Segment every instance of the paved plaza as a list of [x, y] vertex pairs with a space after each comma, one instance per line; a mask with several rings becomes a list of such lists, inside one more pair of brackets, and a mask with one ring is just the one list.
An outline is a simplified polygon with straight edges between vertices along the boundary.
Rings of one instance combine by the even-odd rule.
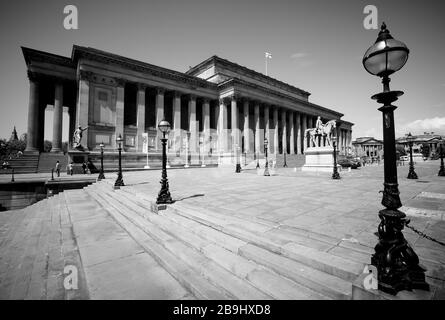
[[[246, 269], [254, 259], [266, 259], [272, 253], [245, 243], [242, 228], [254, 234], [264, 234], [269, 239], [280, 239], [284, 249], [293, 249], [308, 265], [315, 264], [317, 258], [309, 258], [295, 249], [325, 253], [354, 265], [369, 263], [373, 248], [377, 242], [378, 211], [384, 207], [380, 204], [383, 179], [383, 166], [372, 165], [355, 170], [341, 172], [342, 180], [332, 180], [328, 173], [306, 173], [294, 168], [278, 168], [270, 178], [258, 175], [256, 169], [247, 169], [237, 175], [234, 167], [169, 170], [170, 191], [175, 202], [171, 207], [190, 211], [191, 216], [199, 217], [201, 213], [212, 212], [212, 221], [227, 220], [231, 226], [213, 227], [241, 235], [239, 239], [227, 238], [227, 234], [208, 233], [220, 237], [214, 242], [228, 249], [235, 246], [245, 260], [231, 260], [230, 252], [223, 252], [228, 258], [221, 259], [221, 249], [200, 239], [198, 251], [229, 265], [231, 272], [246, 274], [249, 285], [241, 284], [237, 287], [239, 279], [225, 281], [233, 292], [241, 292], [236, 296], [250, 299], [323, 299], [327, 297], [307, 289], [321, 279], [315, 279], [291, 293], [286, 291], [287, 281], [263, 270], [248, 273]], [[155, 198], [159, 190], [160, 170], [124, 172], [124, 193], [109, 193], [101, 198], [101, 189], [70, 190], [22, 210], [0, 212], [0, 298], [6, 299], [199, 299], [204, 289], [190, 288], [174, 276], [175, 261], [163, 265], [155, 254], [158, 243], [142, 237], [141, 232], [115, 214], [116, 209], [123, 208], [125, 190], [130, 190], [139, 196], [133, 197], [135, 205], [144, 195], [150, 199]], [[439, 161], [428, 161], [416, 164], [419, 180], [406, 180], [408, 166], [398, 166], [402, 208], [410, 217], [412, 226], [445, 243], [445, 180], [437, 175]], [[405, 228], [404, 235], [415, 249], [427, 271], [427, 282], [439, 288], [444, 288], [445, 252], [443, 246], [421, 237]], [[159, 219], [161, 227], [172, 228], [163, 218], [176, 220], [175, 229], [168, 231], [179, 234], [182, 230], [190, 242], [194, 237], [185, 233], [190, 229], [208, 231], [202, 227], [195, 229], [196, 222], [161, 210], [158, 215], [145, 217], [153, 223]], [[63, 290], [63, 267], [69, 264], [79, 266], [79, 290]], [[158, 236], [182, 259], [195, 262], [187, 246], [178, 246], [168, 234]], [[331, 298], [350, 298], [350, 282], [337, 282], [333, 284], [337, 291], [325, 295]], [[232, 276], [213, 263], [202, 263], [200, 274]], [[100, 184], [104, 188], [113, 183], [116, 173], [106, 173], [107, 181]], [[316, 270], [307, 277], [328, 277]], [[265, 279], [270, 279], [270, 283], [277, 283], [275, 288], [266, 287]], [[289, 272], [301, 265], [288, 264]], [[145, 211], [129, 203], [133, 210]], [[147, 223], [133, 217], [135, 223]], [[345, 271], [347, 280], [352, 277]], [[210, 294], [206, 296], [221, 298]]]

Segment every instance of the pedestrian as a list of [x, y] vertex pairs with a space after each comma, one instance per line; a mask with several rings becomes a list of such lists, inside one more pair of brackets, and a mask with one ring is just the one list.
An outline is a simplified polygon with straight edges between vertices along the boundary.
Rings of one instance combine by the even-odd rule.
[[73, 162], [70, 162], [69, 167], [69, 172], [72, 177], [73, 174]]
[[83, 174], [86, 174], [86, 170], [87, 166], [85, 162], [82, 163]]
[[61, 162], [57, 161], [55, 166], [55, 170], [57, 174], [57, 177], [60, 177], [60, 163]]

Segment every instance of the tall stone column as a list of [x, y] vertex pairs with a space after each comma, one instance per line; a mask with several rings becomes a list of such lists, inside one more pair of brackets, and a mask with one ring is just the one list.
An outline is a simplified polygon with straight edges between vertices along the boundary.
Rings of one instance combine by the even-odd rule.
[[254, 117], [255, 135], [255, 139], [254, 144], [255, 142], [255, 147], [254, 149], [257, 156], [260, 154], [260, 118], [259, 101], [255, 101], [254, 108]]
[[[81, 69], [79, 74], [78, 95], [76, 111], [76, 114], [77, 126], [81, 126], [83, 128], [87, 127], [89, 124], [89, 80], [92, 74], [93, 73], [82, 70]], [[85, 148], [89, 144], [86, 136], [82, 141], [82, 144]], [[88, 131], [85, 132], [88, 133]]]
[[282, 151], [283, 155], [284, 153], [288, 154], [287, 143], [287, 113], [285, 109], [282, 109], [281, 113], [282, 131]]
[[52, 147], [51, 152], [57, 153], [62, 152], [62, 130], [63, 98], [63, 83], [56, 83], [54, 87], [55, 87], [55, 93], [53, 119], [53, 130]]
[[157, 133], [155, 147], [158, 152], [162, 149], [161, 141], [160, 140], [162, 136], [162, 134], [158, 128], [158, 125], [160, 121], [164, 119], [165, 116], [164, 111], [164, 96], [165, 90], [162, 88], [156, 88], [156, 98], [155, 102], [156, 110], [156, 121], [155, 125], [157, 130]]
[[176, 153], [181, 147], [182, 138], [181, 135], [181, 95], [179, 92], [175, 91], [173, 97], [173, 127], [174, 145], [174, 149]]
[[240, 135], [238, 121], [237, 95], [233, 95], [231, 98], [231, 147], [233, 151], [237, 151], [235, 149], [236, 146], [240, 146]]
[[296, 128], [295, 126], [296, 134], [296, 153], [298, 154], [302, 154], [301, 143], [301, 135], [302, 137], [301, 128], [301, 123], [300, 114], [298, 111], [296, 114]]
[[[116, 89], [116, 109], [115, 107], [116, 113], [115, 138], [117, 138], [120, 134], [121, 135], [123, 139], [125, 139], [124, 134], [124, 102], [125, 86], [125, 82], [123, 79], [119, 79], [117, 82], [118, 85]], [[113, 139], [112, 143], [115, 150], [117, 147], [116, 139]]]
[[307, 128], [307, 119], [306, 114], [301, 114], [302, 124], [301, 133], [302, 131], [301, 138], [301, 152], [304, 153], [304, 152], [307, 148], [307, 139], [305, 136]]
[[268, 142], [268, 148], [270, 147], [271, 143], [270, 124], [269, 107], [268, 105], [264, 105], [264, 123], [265, 137], [267, 138]]
[[189, 149], [191, 153], [197, 152], [198, 132], [199, 127], [198, 127], [197, 123], [196, 112], [196, 96], [190, 94], [190, 98], [188, 104], [189, 126], [190, 138], [189, 145]]
[[28, 117], [27, 136], [27, 143], [25, 151], [32, 152], [38, 152], [37, 137], [38, 115], [40, 102], [39, 101], [40, 89], [40, 85], [37, 79], [35, 74], [28, 71], [29, 83], [30, 87], [29, 96]]
[[210, 101], [208, 98], [204, 98], [203, 103], [202, 110], [203, 110], [202, 114], [203, 118], [203, 132], [204, 136], [203, 143], [203, 151], [205, 156], [209, 151], [210, 149]]
[[274, 154], [277, 155], [279, 151], [279, 142], [278, 129], [279, 125], [278, 120], [278, 108], [275, 106], [273, 110], [273, 116], [274, 130], [273, 149]]
[[137, 101], [137, 133], [136, 140], [137, 150], [138, 152], [142, 152], [143, 148], [143, 140], [142, 136], [145, 131], [145, 96], [146, 86], [143, 84], [138, 84]]
[[219, 109], [218, 126], [219, 146], [220, 152], [227, 152], [228, 150], [228, 127], [227, 106], [224, 98], [219, 99]]
[[289, 114], [289, 141], [289, 153], [293, 155], [294, 153], [295, 155], [295, 141], [294, 122], [294, 115], [293, 111], [290, 111]]
[[244, 99], [243, 104], [244, 127], [243, 129], [244, 143], [244, 152], [250, 153], [251, 151], [251, 141], [250, 136], [251, 136], [249, 120], [249, 101], [246, 99]]

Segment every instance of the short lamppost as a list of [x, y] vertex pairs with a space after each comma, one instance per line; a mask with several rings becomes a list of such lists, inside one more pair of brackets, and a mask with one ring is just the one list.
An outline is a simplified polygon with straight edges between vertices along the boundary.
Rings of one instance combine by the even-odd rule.
[[378, 229], [379, 242], [375, 247], [375, 252], [371, 258], [371, 264], [377, 268], [378, 289], [394, 295], [399, 291], [417, 289], [429, 290], [429, 286], [425, 281], [425, 269], [419, 266], [419, 258], [404, 237], [402, 230], [409, 222], [404, 213], [398, 210], [402, 205], [399, 195], [397, 175], [395, 140], [394, 113], [396, 106], [392, 105], [403, 93], [402, 91], [390, 91], [389, 84], [390, 80], [389, 75], [401, 69], [405, 64], [408, 58], [409, 50], [405, 44], [393, 38], [383, 23], [376, 42], [367, 50], [363, 58], [363, 66], [371, 74], [382, 78], [383, 92], [373, 95], [371, 98], [384, 105], [378, 109], [383, 115], [384, 159], [384, 186], [382, 204], [386, 207], [379, 212], [380, 223]]
[[284, 162], [283, 167], [287, 167], [286, 155], [287, 151], [286, 149], [282, 150], [285, 152], [283, 152], [284, 156]]
[[15, 182], [14, 173], [14, 168], [12, 168], [12, 171], [11, 182]]
[[104, 144], [102, 143], [100, 143], [100, 147], [101, 155], [101, 166], [98, 178], [96, 179], [99, 181], [103, 179], [105, 179], [103, 165], [103, 160], [104, 150], [103, 152]]
[[163, 133], [163, 138], [161, 138], [162, 146], [163, 150], [162, 151], [162, 178], [160, 182], [161, 184], [161, 189], [158, 194], [158, 197], [156, 203], [159, 204], [168, 204], [173, 203], [169, 190], [169, 186], [167, 176], [167, 167], [166, 169], [167, 159], [166, 148], [167, 140], [166, 136], [169, 132], [171, 127], [169, 122], [165, 120], [161, 120], [158, 125], [159, 130]]
[[269, 170], [268, 167], [268, 140], [266, 137], [264, 140], [265, 162], [265, 165], [264, 176], [270, 176]]
[[444, 140], [443, 142], [441, 135], [439, 139], [440, 141], [440, 145], [439, 143], [440, 149], [439, 148], [440, 156], [440, 161], [441, 159], [440, 169], [438, 173], [438, 176], [445, 176], [445, 170], [443, 158], [444, 156], [444, 149], [443, 144], [444, 146]]
[[337, 138], [338, 137], [334, 136], [331, 138], [333, 145], [333, 170], [332, 179], [341, 179], [341, 178], [338, 171], [337, 164], [337, 157], [336, 142]]
[[234, 147], [235, 150], [234, 150], [236, 161], [236, 168], [235, 172], [237, 173], [241, 173], [241, 166], [240, 162], [239, 151], [240, 148], [236, 143]]
[[51, 171], [51, 181], [52, 181], [56, 180], [54, 178], [54, 168], [52, 168]]
[[118, 139], [117, 137], [116, 141], [118, 144], [118, 175], [114, 185], [115, 189], [119, 189], [120, 187], [125, 185], [123, 180], [122, 171], [121, 158], [122, 146], [122, 142], [123, 140], [121, 134], [119, 134]]
[[414, 138], [411, 134], [412, 133], [409, 133], [406, 138], [407, 141], [409, 145], [410, 155], [409, 172], [407, 178], [410, 179], [418, 179], [418, 177], [415, 171], [414, 170], [414, 166], [412, 153], [412, 149]]

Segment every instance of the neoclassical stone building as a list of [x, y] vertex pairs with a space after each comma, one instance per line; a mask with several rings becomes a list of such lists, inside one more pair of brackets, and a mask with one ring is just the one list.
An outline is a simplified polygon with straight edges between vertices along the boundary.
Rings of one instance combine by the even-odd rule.
[[93, 153], [98, 151], [100, 142], [105, 144], [105, 149], [111, 151], [116, 149], [116, 138], [120, 133], [124, 139], [124, 152], [129, 153], [143, 153], [143, 133], [147, 133], [150, 152], [159, 153], [160, 146], [156, 125], [163, 117], [172, 124], [169, 142], [169, 152], [180, 156], [186, 146], [192, 154], [198, 152], [207, 155], [229, 155], [238, 145], [241, 152], [248, 154], [262, 154], [264, 138], [268, 138], [270, 154], [303, 154], [307, 143], [304, 138], [305, 129], [314, 127], [318, 115], [325, 121], [336, 119], [339, 151], [344, 152], [350, 147], [352, 123], [341, 119], [343, 114], [328, 108], [309, 102], [310, 93], [227, 60], [213, 56], [183, 73], [91, 48], [74, 45], [70, 58], [28, 48], [22, 48], [27, 67], [30, 86], [27, 152], [43, 151], [44, 111], [48, 105], [54, 106], [53, 137], [53, 152], [60, 152], [62, 143], [62, 111], [64, 107], [68, 109], [69, 118], [70, 146], [72, 142], [72, 134], [77, 126], [88, 127], [82, 142]]

